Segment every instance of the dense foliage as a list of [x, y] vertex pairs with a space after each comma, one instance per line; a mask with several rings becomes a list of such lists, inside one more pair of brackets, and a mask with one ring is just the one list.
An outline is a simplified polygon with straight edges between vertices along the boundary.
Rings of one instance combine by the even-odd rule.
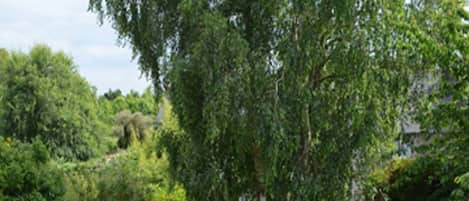
[[[119, 90], [111, 91], [97, 98], [92, 88], [77, 72], [77, 68], [70, 57], [61, 52], [52, 52], [46, 45], [35, 45], [28, 53], [0, 50], [0, 112], [0, 128], [0, 200], [36, 201], [43, 200], [111, 200], [176, 201], [185, 200], [185, 192], [180, 186], [170, 180], [170, 176], [167, 172], [168, 161], [165, 155], [160, 153], [157, 159], [155, 146], [159, 136], [154, 129], [154, 124], [158, 105], [150, 89], [145, 90], [141, 95], [133, 90], [124, 96]], [[51, 150], [55, 160], [50, 163], [47, 149]], [[129, 150], [114, 149], [118, 146]], [[3, 136], [7, 136], [8, 140], [4, 142]], [[82, 162], [73, 159], [88, 160]], [[102, 157], [105, 151], [109, 153]]]
[[23, 144], [9, 138], [5, 139], [0, 136], [0, 200], [11, 201], [62, 201], [65, 193], [64, 183], [60, 172], [49, 161], [49, 156], [46, 147], [38, 140], [33, 141], [32, 144]]
[[115, 116], [120, 112], [127, 110], [133, 113], [139, 112], [145, 115], [149, 115], [156, 116], [156, 112], [158, 111], [158, 104], [154, 97], [152, 92], [150, 88], [147, 88], [141, 95], [137, 92], [133, 91], [126, 95], [124, 95], [118, 90], [110, 90], [101, 96], [99, 98], [99, 118], [107, 124], [113, 124], [115, 120]]
[[185, 201], [185, 195], [184, 190], [178, 185], [172, 183], [167, 172], [168, 162], [164, 156], [157, 158], [156, 153], [154, 148], [155, 138], [144, 143], [133, 142], [127, 151], [107, 156], [101, 160], [87, 162], [83, 164], [65, 164], [61, 166], [65, 170], [68, 192], [67, 190], [66, 199], [72, 201], [126, 201], [130, 200], [135, 201]]
[[437, 70], [429, 82], [430, 88], [427, 93], [428, 97], [418, 109], [419, 116], [417, 120], [421, 126], [421, 135], [425, 137], [428, 142], [422, 146], [416, 148], [417, 155], [409, 159], [400, 159], [393, 161], [383, 169], [379, 169], [372, 175], [371, 184], [368, 189], [368, 200], [415, 201], [458, 201], [467, 200], [469, 193], [467, 183], [467, 173], [469, 169], [469, 123], [469, 40], [467, 40], [469, 14], [464, 8], [464, 3], [456, 1], [443, 1], [433, 4], [421, 4], [419, 18], [426, 19], [430, 18], [434, 20], [431, 25], [423, 19], [421, 26], [438, 27], [432, 31], [433, 40], [429, 43], [438, 49], [433, 49], [431, 59]]
[[76, 66], [70, 57], [61, 52], [52, 52], [50, 48], [44, 45], [36, 45], [27, 53], [12, 51], [0, 63], [0, 83], [2, 91], [1, 104], [0, 130], [2, 135], [8, 136], [26, 142], [30, 142], [37, 138], [46, 144], [54, 157], [84, 160], [95, 154], [98, 144], [100, 129], [97, 124], [96, 107], [96, 98], [90, 85], [78, 74]]
[[[465, 183], [469, 169], [469, 113], [469, 53], [468, 26], [467, 21], [469, 17], [468, 11], [464, 9], [465, 3], [460, 1], [440, 1], [435, 3], [421, 4], [419, 8], [420, 14], [416, 16], [422, 20], [420, 26], [435, 27], [431, 33], [432, 39], [429, 44], [436, 48], [432, 50], [430, 59], [437, 70], [433, 75], [433, 80], [429, 81], [432, 85], [428, 92], [429, 97], [418, 111], [421, 115], [417, 119], [421, 126], [421, 135], [426, 136], [428, 143], [416, 149], [417, 154], [410, 164], [405, 167], [397, 168], [389, 173], [388, 178], [382, 183], [381, 188], [391, 200], [402, 201], [428, 201], [467, 200], [469, 192]], [[433, 19], [432, 25], [423, 19]]]
[[28, 52], [0, 50], [0, 201], [43, 201], [48, 200], [121, 201], [232, 201], [295, 201], [299, 200], [324, 201], [468, 201], [469, 193], [469, 6], [466, 0], [172, 0], [90, 0], [90, 11], [97, 13], [101, 22], [109, 21], [118, 34], [120, 42], [131, 47], [144, 75], [152, 79], [154, 85], [141, 93], [134, 91], [124, 95], [119, 89], [109, 91], [100, 96], [78, 72], [72, 58], [62, 52], [54, 52], [45, 45], [36, 45]]
[[145, 140], [148, 135], [149, 130], [153, 125], [153, 120], [151, 116], [146, 116], [139, 112], [135, 113], [131, 113], [129, 110], [124, 110], [116, 115], [116, 123], [114, 129], [114, 135], [118, 137], [118, 146], [121, 148], [127, 148], [133, 141], [137, 140], [141, 142]]
[[[332, 0], [318, 1], [187, 1], [132, 1], [91, 0], [90, 10], [97, 12], [102, 20], [109, 20], [118, 32], [121, 40], [130, 44], [138, 58], [143, 72], [152, 77], [157, 89], [166, 87], [183, 131], [167, 141], [171, 167], [176, 178], [183, 183], [191, 200], [236, 200], [240, 199], [275, 200], [347, 200], [352, 192], [353, 178], [364, 172], [370, 159], [395, 138], [400, 129], [398, 123], [409, 111], [414, 102], [412, 90], [420, 91], [414, 84], [454, 58], [446, 56], [445, 51], [439, 51], [441, 46], [439, 33], [448, 34], [437, 25], [450, 25], [458, 20], [463, 4], [457, 1], [385, 1], [363, 0], [341, 1]], [[458, 40], [450, 37], [447, 41], [457, 44]]]
[[103, 128], [105, 128], [106, 133], [103, 137], [108, 150], [112, 150], [118, 147], [125, 148], [130, 144], [130, 132], [133, 132], [142, 141], [147, 128], [153, 127], [154, 120], [156, 117], [156, 113], [158, 110], [158, 101], [156, 101], [150, 88], [148, 88], [141, 94], [132, 90], [131, 92], [125, 95], [119, 90], [110, 90], [98, 98], [98, 117]]
[[[431, 26], [436, 28], [432, 30], [433, 39], [431, 45], [436, 49], [432, 51], [432, 62], [437, 68], [435, 75], [434, 86], [429, 94], [429, 100], [424, 108], [420, 108], [422, 115], [419, 120], [428, 133], [439, 134], [448, 133], [454, 137], [461, 137], [458, 141], [463, 142], [468, 140], [469, 126], [469, 85], [469, 42], [468, 38], [469, 30], [469, 10], [464, 7], [469, 4], [459, 1], [452, 1], [447, 0], [424, 6], [420, 9], [424, 10], [419, 17], [422, 18], [422, 26]], [[430, 25], [424, 21], [429, 15], [435, 21]]]
[[467, 188], [464, 184], [465, 180], [464, 173], [469, 170], [469, 166], [467, 162], [454, 160], [442, 157], [435, 157], [436, 156], [419, 156], [415, 158], [402, 158], [394, 160], [384, 169], [378, 169], [370, 176], [370, 182], [365, 189], [365, 194], [366, 200], [373, 201], [382, 201], [386, 200], [395, 201], [448, 201], [463, 200], [469, 196], [469, 192]]

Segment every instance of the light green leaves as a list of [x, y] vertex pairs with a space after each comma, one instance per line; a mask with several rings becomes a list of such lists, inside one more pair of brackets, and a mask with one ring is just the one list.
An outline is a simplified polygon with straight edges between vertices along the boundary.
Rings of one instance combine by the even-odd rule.
[[[191, 1], [187, 0], [173, 1], [126, 1], [90, 0], [90, 8], [99, 14], [101, 18], [110, 20], [119, 34], [121, 40], [130, 44], [140, 61], [143, 72], [151, 76], [156, 86], [166, 90], [182, 128], [172, 136], [168, 134], [165, 142], [169, 153], [171, 172], [186, 188], [190, 200], [236, 200], [240, 199], [295, 200], [347, 200], [350, 194], [351, 181], [367, 171], [370, 164], [382, 155], [400, 132], [398, 122], [411, 110], [415, 100], [421, 99], [412, 89], [413, 84], [424, 75], [431, 74], [437, 69], [436, 59], [441, 53], [440, 38], [433, 35], [442, 19], [455, 22], [451, 15], [429, 15], [431, 6], [455, 6], [449, 1], [424, 1], [419, 5], [398, 1], [355, 0], [347, 1], [326, 0], [322, 1]], [[452, 57], [440, 61], [453, 61]]]
[[30, 142], [37, 137], [52, 150], [52, 156], [68, 159], [86, 159], [93, 155], [97, 148], [90, 145], [100, 140], [96, 129], [96, 105], [95, 96], [90, 86], [78, 73], [75, 65], [70, 57], [61, 52], [55, 53], [48, 47], [44, 45], [36, 45], [27, 53], [12, 51], [6, 59], [4, 64], [0, 65], [1, 106], [0, 129], [12, 137], [25, 142]]
[[0, 199], [7, 200], [43, 200], [58, 201], [63, 200], [63, 196], [65, 192], [62, 177], [58, 170], [49, 163], [49, 154], [45, 146], [38, 140], [34, 140], [33, 144], [22, 144], [15, 140], [6, 142], [4, 138], [0, 136]]

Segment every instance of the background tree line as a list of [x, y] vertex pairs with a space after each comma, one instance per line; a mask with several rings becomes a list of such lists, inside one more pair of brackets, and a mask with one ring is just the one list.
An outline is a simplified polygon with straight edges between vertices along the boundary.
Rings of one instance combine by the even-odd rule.
[[127, 96], [117, 90], [108, 92], [100, 96], [96, 95], [96, 90], [80, 75], [71, 57], [61, 52], [53, 52], [47, 45], [36, 45], [28, 52], [0, 50], [0, 200], [30, 201], [49, 200], [180, 200], [184, 199], [184, 191], [171, 182], [166, 172], [167, 164], [166, 157], [160, 153], [157, 158], [155, 147], [157, 139], [156, 124], [156, 114], [159, 105], [149, 87], [141, 94], [132, 90]]

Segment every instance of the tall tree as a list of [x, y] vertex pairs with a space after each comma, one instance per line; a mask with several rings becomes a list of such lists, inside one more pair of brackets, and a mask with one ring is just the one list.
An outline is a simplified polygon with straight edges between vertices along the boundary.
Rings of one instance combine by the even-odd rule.
[[3, 87], [3, 95], [1, 99], [2, 116], [0, 118], [1, 123], [0, 134], [18, 139], [24, 142], [30, 142], [36, 138], [42, 140], [51, 151], [53, 157], [62, 157], [68, 159], [87, 159], [92, 155], [97, 146], [98, 133], [96, 122], [96, 98], [92, 89], [86, 80], [79, 75], [76, 66], [70, 57], [61, 52], [52, 52], [50, 48], [44, 45], [36, 45], [27, 53], [13, 51], [7, 57], [5, 62], [0, 63], [0, 83]]
[[173, 0], [90, 0], [90, 10], [99, 14], [101, 20], [109, 20], [117, 31], [121, 40], [131, 46], [140, 63], [141, 70], [153, 79], [157, 91], [166, 88], [183, 132], [167, 136], [166, 144], [173, 174], [185, 187], [190, 200], [346, 200], [350, 195], [353, 176], [357, 169], [365, 166], [370, 158], [381, 149], [383, 143], [391, 142], [399, 131], [398, 121], [408, 109], [411, 81], [435, 66], [431, 59], [435, 48], [430, 31], [436, 27], [422, 27], [415, 17], [420, 12], [412, 7], [436, 1], [323, 0], [319, 1], [275, 0], [207, 1]]

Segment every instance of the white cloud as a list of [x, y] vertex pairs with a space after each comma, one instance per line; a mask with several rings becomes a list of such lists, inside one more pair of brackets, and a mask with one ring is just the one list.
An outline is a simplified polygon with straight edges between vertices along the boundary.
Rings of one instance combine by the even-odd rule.
[[62, 50], [74, 57], [75, 61], [79, 66], [80, 72], [89, 82], [98, 88], [98, 93], [102, 93], [108, 90], [108, 88], [118, 88], [127, 93], [131, 89], [142, 91], [151, 83], [141, 77], [136, 62], [131, 61], [132, 54], [130, 48], [121, 48], [116, 45], [117, 36], [107, 23], [101, 27], [98, 25], [96, 15], [87, 12], [88, 0], [0, 0], [0, 47], [5, 47], [9, 49], [20, 49], [26, 51], [36, 43], [44, 43], [49, 45], [55, 50]]

